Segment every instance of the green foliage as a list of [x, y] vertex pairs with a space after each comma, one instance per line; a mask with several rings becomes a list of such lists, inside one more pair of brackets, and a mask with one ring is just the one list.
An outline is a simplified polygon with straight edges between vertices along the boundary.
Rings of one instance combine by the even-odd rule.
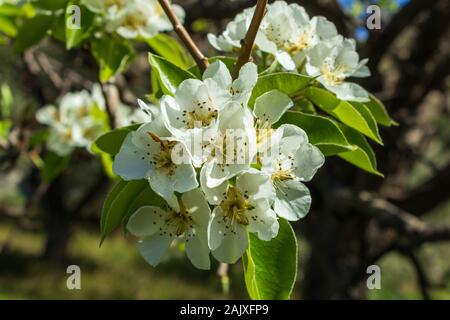
[[0, 117], [3, 118], [10, 118], [12, 114], [13, 102], [14, 101], [12, 92], [8, 84], [4, 83], [3, 83], [0, 88]]
[[36, 0], [31, 2], [34, 6], [45, 10], [55, 11], [60, 9], [64, 9], [66, 6], [69, 0]]
[[244, 257], [244, 261], [245, 281], [250, 298], [256, 300], [270, 300], [289, 299], [295, 282], [297, 271], [297, 242], [294, 231], [288, 222], [281, 218], [279, 221], [280, 226], [278, 236], [269, 242], [260, 240], [256, 234], [249, 234], [249, 246]]
[[17, 34], [18, 31], [16, 26], [13, 21], [13, 20], [5, 16], [0, 16], [0, 32], [5, 34], [7, 36], [14, 38]]
[[92, 53], [99, 64], [100, 68], [99, 78], [102, 83], [106, 82], [119, 73], [125, 70], [126, 66], [135, 58], [136, 52], [129, 42], [113, 38], [105, 35], [102, 38], [93, 40], [91, 44], [92, 46]]
[[[93, 29], [93, 25], [95, 14], [90, 11], [84, 6], [79, 6], [80, 8], [81, 21], [80, 22], [80, 28], [78, 29], [69, 28], [66, 23], [65, 28], [65, 36], [67, 50], [72, 48], [77, 47], [85, 40], [88, 39], [92, 35]], [[64, 20], [70, 19], [72, 13], [68, 10], [66, 10], [65, 18]], [[74, 2], [69, 2], [67, 8], [76, 3]]]
[[283, 73], [277, 73], [266, 75], [259, 77], [258, 81], [252, 93], [249, 104], [253, 108], [256, 98], [269, 91], [276, 89], [284, 93], [292, 98], [306, 88], [310, 82], [311, 78], [300, 74], [281, 72]]
[[324, 89], [313, 87], [309, 87], [306, 91], [306, 96], [317, 106], [324, 111], [348, 126], [358, 131], [380, 144], [382, 143], [374, 117], [372, 115], [365, 105], [356, 103], [351, 103], [337, 99], [333, 94]]
[[120, 150], [120, 148], [127, 135], [131, 132], [136, 130], [139, 126], [139, 124], [135, 124], [137, 125], [133, 125], [116, 129], [108, 132], [104, 134], [97, 139], [94, 144], [95, 148], [97, 148], [101, 151], [108, 154], [113, 156], [117, 154]]
[[39, 14], [32, 18], [26, 21], [18, 31], [15, 43], [13, 49], [15, 53], [20, 53], [32, 46], [36, 44], [40, 41], [45, 37], [53, 22], [54, 18], [52, 15]]
[[304, 130], [307, 134], [311, 143], [317, 146], [323, 152], [325, 156], [329, 156], [338, 154], [344, 152], [355, 150], [356, 147], [350, 144], [342, 131], [336, 122], [328, 118], [322, 116], [314, 115], [293, 111], [288, 111], [282, 118], [278, 124], [287, 123], [296, 125]]
[[165, 34], [159, 34], [146, 40], [147, 44], [151, 47], [152, 50], [162, 57], [181, 68], [186, 69], [190, 66], [193, 62], [189, 55], [179, 42], [175, 39]]
[[155, 75], [156, 75], [162, 90], [165, 94], [174, 95], [177, 88], [184, 80], [191, 78], [196, 78], [193, 74], [188, 71], [184, 70], [168, 60], [153, 54], [149, 54], [149, 62]]
[[147, 180], [124, 181], [120, 180], [114, 187], [109, 194], [104, 203], [101, 216], [101, 243], [103, 242], [107, 235], [113, 231], [125, 220], [133, 213], [136, 208], [148, 205], [161, 205], [162, 203], [161, 198], [152, 191]]
[[360, 168], [368, 172], [378, 176], [383, 177], [383, 174], [377, 170], [377, 164], [375, 155], [372, 149], [364, 136], [360, 134], [355, 130], [346, 126], [339, 124], [340, 129], [343, 131], [349, 142], [353, 145], [357, 147], [357, 149], [353, 151], [341, 153], [340, 152], [339, 157]]
[[398, 125], [396, 122], [391, 119], [383, 103], [377, 98], [373, 95], [369, 93], [370, 100], [371, 101], [364, 104], [369, 108], [369, 109], [376, 120], [379, 124], [389, 127], [394, 125]]

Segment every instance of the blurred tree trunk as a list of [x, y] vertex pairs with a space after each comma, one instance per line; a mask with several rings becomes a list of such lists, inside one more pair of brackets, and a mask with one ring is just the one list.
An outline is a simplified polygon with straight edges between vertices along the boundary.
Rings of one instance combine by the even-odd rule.
[[47, 238], [43, 254], [43, 258], [49, 261], [57, 263], [61, 263], [65, 261], [67, 257], [67, 250], [70, 237], [70, 229], [71, 219], [70, 214], [64, 206], [64, 196], [62, 193], [62, 177], [60, 176], [53, 181], [47, 191], [43, 198], [43, 202], [45, 213], [45, 229]]

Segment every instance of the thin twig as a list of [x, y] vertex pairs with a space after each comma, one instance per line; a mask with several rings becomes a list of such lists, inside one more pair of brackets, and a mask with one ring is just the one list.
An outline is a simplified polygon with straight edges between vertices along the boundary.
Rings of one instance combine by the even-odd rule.
[[114, 129], [118, 127], [118, 115], [120, 104], [120, 99], [118, 91], [116, 87], [112, 84], [102, 84], [102, 90], [105, 101], [106, 109], [108, 116], [111, 129]]
[[258, 0], [256, 6], [254, 14], [249, 28], [245, 37], [241, 42], [241, 48], [239, 56], [237, 61], [233, 69], [233, 79], [237, 79], [239, 72], [243, 65], [250, 61], [253, 48], [257, 34], [263, 19], [265, 15], [267, 6], [268, 0]]
[[430, 284], [426, 272], [422, 266], [418, 258], [411, 249], [403, 253], [409, 258], [413, 265], [416, 271], [418, 283], [419, 283], [420, 289], [424, 300], [430, 300], [430, 295], [428, 291]]
[[161, 6], [168, 17], [173, 26], [174, 30], [185, 45], [192, 56], [201, 70], [204, 71], [207, 67], [209, 63], [207, 58], [203, 54], [197, 46], [174, 12], [170, 3], [168, 0], [158, 0]]

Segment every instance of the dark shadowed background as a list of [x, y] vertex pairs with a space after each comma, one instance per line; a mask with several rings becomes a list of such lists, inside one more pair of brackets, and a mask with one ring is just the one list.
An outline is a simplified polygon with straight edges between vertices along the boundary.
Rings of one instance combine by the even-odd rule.
[[[381, 129], [385, 147], [374, 146], [380, 171], [386, 176], [382, 179], [358, 170], [337, 158], [330, 158], [309, 187], [313, 194], [313, 208], [305, 219], [295, 224], [300, 246], [299, 273], [294, 298], [300, 299], [450, 299], [450, 0], [372, 1], [304, 0], [295, 2], [304, 5], [310, 15], [322, 15], [335, 22], [341, 34], [357, 38], [361, 56], [370, 58], [369, 66], [373, 75], [360, 83], [383, 101], [399, 126]], [[241, 264], [230, 266], [228, 284], [217, 275], [218, 264], [209, 272], [195, 270], [176, 247], [167, 261], [156, 269], [147, 265], [139, 255], [133, 238], [125, 238], [119, 231], [99, 249], [99, 217], [103, 199], [113, 183], [104, 174], [99, 161], [85, 151], [76, 152], [62, 175], [50, 183], [43, 182], [33, 162], [33, 153], [20, 148], [22, 139], [38, 126], [33, 117], [36, 110], [70, 91], [89, 87], [96, 78], [95, 64], [87, 51], [79, 50], [66, 51], [63, 44], [48, 39], [21, 55], [14, 55], [7, 40], [0, 47], [0, 85], [7, 84], [13, 98], [15, 129], [9, 138], [17, 144], [0, 143], [0, 299], [23, 298], [99, 299], [106, 298], [133, 299], [209, 299], [246, 298]], [[206, 41], [207, 32], [219, 33], [236, 14], [256, 2], [245, 0], [178, 0], [187, 12], [186, 24], [201, 48], [211, 56], [217, 54]], [[139, 46], [140, 56], [117, 82], [122, 100], [132, 105], [151, 90], [146, 46]], [[66, 287], [66, 267], [72, 264], [80, 265], [82, 272], [82, 290], [69, 291]], [[379, 4], [382, 14], [382, 30], [365, 29], [366, 7], [371, 4]], [[367, 290], [367, 266], [374, 264], [381, 267], [381, 290]], [[7, 103], [4, 91], [1, 103]]]

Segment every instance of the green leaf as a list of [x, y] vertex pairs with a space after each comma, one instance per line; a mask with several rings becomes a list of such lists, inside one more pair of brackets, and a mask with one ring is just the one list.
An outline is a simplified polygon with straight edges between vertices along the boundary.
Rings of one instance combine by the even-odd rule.
[[0, 32], [1, 32], [10, 37], [14, 38], [17, 34], [18, 31], [16, 26], [12, 20], [6, 17], [2, 16], [0, 16]]
[[12, 114], [14, 98], [13, 99], [13, 94], [10, 87], [7, 83], [3, 83], [0, 88], [0, 116], [4, 118], [10, 118]]
[[174, 95], [175, 92], [180, 83], [187, 79], [196, 77], [193, 74], [179, 67], [166, 59], [159, 56], [153, 54], [149, 54], [149, 62], [152, 67], [153, 72], [156, 74], [160, 84], [164, 93], [170, 95]]
[[337, 99], [334, 95], [327, 90], [315, 87], [309, 87], [306, 91], [306, 95], [314, 104], [327, 113], [333, 116], [348, 126], [362, 133], [373, 140], [382, 145], [382, 143], [375, 120], [368, 109], [363, 104], [354, 104]]
[[245, 282], [250, 298], [254, 300], [274, 300], [289, 299], [294, 286], [297, 272], [297, 242], [295, 234], [289, 223], [283, 219], [279, 220], [280, 227], [277, 237], [268, 242], [260, 240], [257, 235], [251, 233], [249, 236], [249, 246], [244, 257], [244, 261]]
[[13, 49], [15, 53], [20, 53], [32, 46], [36, 44], [46, 36], [47, 32], [51, 26], [53, 21], [54, 17], [50, 15], [36, 15], [36, 16], [26, 21], [23, 25], [19, 30], [17, 34], [16, 40], [14, 44]]
[[129, 42], [117, 40], [106, 36], [101, 37], [103, 38], [92, 40], [92, 53], [99, 64], [100, 68], [100, 72], [99, 77], [101, 82], [106, 82], [113, 77], [124, 70], [127, 66], [136, 56], [136, 52]]
[[307, 133], [310, 143], [314, 144], [323, 152], [325, 156], [329, 156], [356, 149], [348, 142], [342, 131], [338, 126], [336, 122], [332, 120], [322, 116], [308, 114], [295, 111], [287, 111], [278, 123], [281, 124], [287, 123], [295, 125], [303, 129]]
[[41, 174], [44, 181], [49, 182], [55, 178], [66, 168], [69, 163], [70, 155], [62, 157], [52, 152], [48, 152], [44, 159], [44, 166], [41, 171]]
[[[101, 215], [100, 224], [101, 233], [103, 234], [106, 229], [106, 224], [108, 219], [107, 215], [109, 212], [111, 208], [112, 204], [116, 198], [125, 187], [128, 183], [128, 181], [120, 180], [121, 181], [117, 182], [111, 190], [104, 201]], [[102, 238], [101, 242], [103, 242], [103, 235]]]
[[190, 56], [180, 43], [175, 39], [165, 34], [161, 33], [149, 39], [146, 39], [147, 44], [160, 56], [166, 59], [181, 68], [185, 69], [189, 67], [193, 62]]
[[396, 122], [391, 119], [383, 103], [376, 97], [372, 94], [369, 94], [370, 100], [370, 101], [365, 103], [365, 104], [368, 108], [378, 123], [385, 126], [389, 127], [394, 125], [398, 125]]
[[24, 6], [20, 7], [16, 5], [8, 3], [4, 3], [0, 5], [0, 15], [4, 16], [13, 17], [22, 16], [26, 14], [29, 8], [25, 8], [28, 6], [26, 5], [22, 5]]
[[[79, 6], [80, 10], [80, 28], [78, 29], [69, 28], [66, 22], [65, 26], [66, 48], [69, 49], [79, 46], [82, 42], [90, 37], [92, 33], [93, 27], [93, 22], [96, 15], [83, 6]], [[65, 22], [72, 18], [73, 13], [69, 9], [76, 2], [69, 2], [66, 9], [65, 18]]]
[[31, 2], [34, 6], [45, 10], [55, 11], [60, 9], [64, 9], [65, 8], [67, 3], [70, 0], [36, 0]]
[[103, 152], [104, 152], [113, 156], [119, 153], [122, 144], [126, 137], [132, 130], [124, 128], [120, 128], [106, 133], [101, 136], [95, 141], [94, 145]]
[[356, 147], [356, 150], [342, 153], [338, 156], [359, 168], [377, 176], [384, 177], [382, 173], [377, 170], [377, 163], [375, 154], [373, 150], [368, 143], [365, 137], [363, 136], [355, 130], [351, 128], [341, 124], [339, 126], [349, 142]]
[[0, 142], [5, 143], [7, 142], [9, 136], [10, 130], [12, 126], [12, 121], [8, 119], [4, 119], [6, 120], [0, 120]]
[[161, 198], [156, 195], [151, 189], [147, 180], [124, 181], [120, 180], [108, 195], [104, 203], [101, 216], [101, 242], [103, 242], [106, 236], [116, 229], [123, 221], [139, 207], [145, 205], [161, 205]]
[[256, 99], [256, 98], [269, 91], [276, 89], [282, 92], [291, 97], [299, 93], [309, 85], [311, 78], [303, 75], [292, 73], [282, 72], [280, 73], [275, 73], [259, 77], [258, 81], [252, 93], [249, 104], [252, 108], [254, 104]]

